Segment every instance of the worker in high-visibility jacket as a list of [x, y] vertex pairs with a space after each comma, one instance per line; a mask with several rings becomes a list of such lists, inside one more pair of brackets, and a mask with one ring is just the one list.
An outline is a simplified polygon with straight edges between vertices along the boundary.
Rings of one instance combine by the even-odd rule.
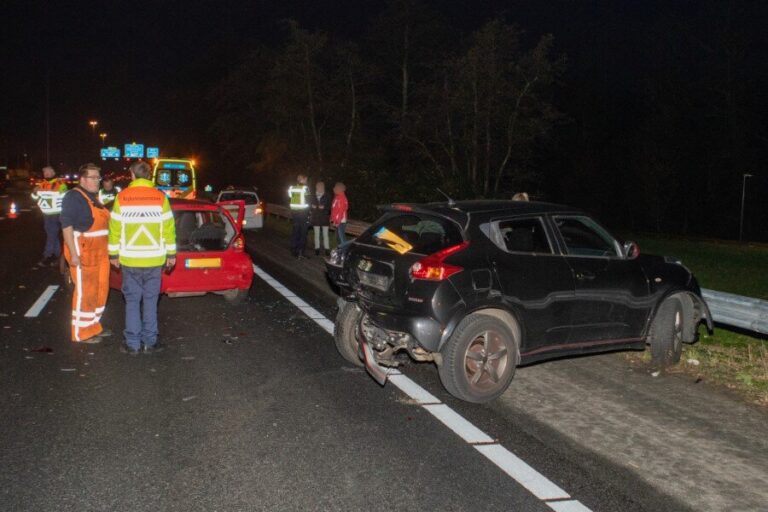
[[300, 259], [304, 257], [304, 253], [308, 228], [310, 205], [308, 201], [308, 194], [307, 179], [306, 175], [301, 174], [297, 176], [297, 184], [289, 187], [288, 192], [290, 200], [290, 207], [292, 215], [292, 231], [290, 243], [291, 254], [296, 258]]
[[68, 264], [74, 287], [72, 302], [71, 335], [72, 342], [97, 343], [104, 337], [111, 335], [111, 331], [102, 328], [101, 319], [107, 301], [109, 289], [109, 269], [108, 240], [109, 210], [99, 202], [97, 196], [100, 180], [100, 169], [94, 164], [87, 164], [80, 168], [80, 184], [65, 194], [62, 204], [61, 220], [64, 242], [64, 255]]
[[56, 177], [55, 169], [49, 165], [42, 169], [44, 179], [36, 183], [31, 196], [35, 200], [43, 215], [46, 240], [43, 256], [37, 266], [58, 266], [61, 253], [61, 244], [60, 239], [61, 233], [60, 216], [63, 197], [68, 188], [64, 180]]
[[98, 193], [98, 198], [101, 203], [109, 209], [111, 208], [117, 195], [122, 189], [118, 186], [114, 185], [114, 179], [110, 176], [105, 176], [102, 180], [102, 186]]
[[121, 351], [131, 355], [137, 354], [142, 350], [148, 354], [162, 349], [158, 342], [157, 306], [160, 292], [163, 266], [171, 270], [176, 262], [176, 243], [174, 219], [167, 196], [157, 189], [150, 180], [151, 170], [147, 163], [139, 160], [130, 166], [132, 181], [129, 186], [118, 194], [114, 202], [109, 227], [109, 247], [110, 263], [117, 268], [122, 268], [122, 290], [126, 305], [125, 343], [121, 345]]

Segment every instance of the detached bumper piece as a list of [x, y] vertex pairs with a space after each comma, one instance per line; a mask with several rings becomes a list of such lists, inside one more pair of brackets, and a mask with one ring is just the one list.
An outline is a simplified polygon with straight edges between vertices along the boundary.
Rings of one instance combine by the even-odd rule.
[[382, 386], [384, 386], [388, 378], [387, 370], [377, 362], [373, 351], [364, 334], [361, 328], [359, 335], [359, 343], [365, 366], [369, 374]]

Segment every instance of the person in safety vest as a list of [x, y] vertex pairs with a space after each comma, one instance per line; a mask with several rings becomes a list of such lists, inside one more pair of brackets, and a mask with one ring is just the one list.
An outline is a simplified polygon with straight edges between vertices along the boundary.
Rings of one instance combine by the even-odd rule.
[[98, 200], [97, 195], [101, 178], [100, 168], [90, 163], [81, 167], [79, 185], [65, 194], [62, 203], [61, 220], [64, 242], [64, 256], [69, 265], [73, 286], [71, 329], [71, 338], [72, 342], [91, 343], [99, 343], [103, 337], [111, 335], [111, 331], [103, 329], [100, 322], [107, 300], [109, 289], [109, 272], [108, 239], [109, 211]]
[[110, 210], [117, 195], [121, 190], [120, 186], [115, 186], [113, 178], [110, 176], [105, 176], [102, 180], [102, 188], [99, 190], [98, 195], [99, 201]]
[[60, 234], [61, 230], [60, 219], [61, 208], [63, 197], [68, 188], [64, 180], [56, 177], [56, 173], [53, 167], [47, 166], [42, 169], [44, 179], [36, 183], [31, 196], [35, 200], [43, 215], [46, 240], [43, 256], [37, 266], [58, 266], [61, 252]]
[[297, 184], [289, 187], [288, 192], [290, 200], [290, 207], [292, 214], [292, 231], [290, 243], [290, 249], [293, 256], [298, 259], [304, 258], [309, 219], [309, 210], [307, 179], [305, 175], [301, 174], [297, 176]]
[[126, 305], [125, 343], [121, 345], [121, 351], [134, 356], [143, 348], [145, 354], [163, 350], [157, 341], [158, 335], [157, 307], [161, 286], [162, 268], [172, 269], [176, 261], [176, 240], [174, 219], [167, 196], [155, 187], [151, 179], [151, 170], [147, 162], [139, 161], [130, 165], [132, 181], [127, 188], [119, 193], [114, 202], [109, 227], [109, 249], [110, 263], [117, 268], [122, 268], [122, 290]]

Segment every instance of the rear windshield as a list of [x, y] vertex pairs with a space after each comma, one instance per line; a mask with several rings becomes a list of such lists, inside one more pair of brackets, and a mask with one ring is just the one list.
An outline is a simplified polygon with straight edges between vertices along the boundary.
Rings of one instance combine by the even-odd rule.
[[188, 252], [218, 251], [225, 250], [235, 235], [235, 230], [228, 218], [219, 211], [213, 211], [175, 210], [174, 214], [176, 230], [177, 250]]
[[371, 245], [387, 246], [401, 253], [412, 252], [423, 254], [431, 254], [445, 248], [461, 243], [463, 239], [457, 226], [447, 220], [423, 214], [398, 214], [383, 217], [355, 241]]
[[219, 201], [243, 200], [246, 205], [252, 205], [258, 203], [258, 197], [255, 193], [235, 191], [230, 192], [223, 192], [220, 194]]
[[192, 183], [192, 171], [188, 169], [159, 169], [157, 172], [156, 181], [159, 186], [166, 186], [189, 187]]

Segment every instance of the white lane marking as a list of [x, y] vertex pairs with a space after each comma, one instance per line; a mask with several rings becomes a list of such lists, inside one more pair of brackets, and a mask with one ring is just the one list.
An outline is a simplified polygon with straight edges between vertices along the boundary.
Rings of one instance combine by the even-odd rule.
[[485, 443], [494, 443], [494, 439], [482, 431], [445, 404], [428, 404], [423, 407], [465, 441], [470, 444]]
[[[407, 396], [418, 402], [421, 406], [513, 479], [557, 512], [592, 512], [577, 500], [569, 500], [570, 495], [504, 447], [498, 444], [476, 444], [480, 443], [494, 443], [494, 439], [482, 431], [422, 387], [396, 369], [388, 368], [387, 371], [390, 381]], [[308, 304], [260, 268], [254, 264], [253, 269], [256, 274], [331, 335], [334, 335], [334, 323], [324, 317]], [[549, 502], [548, 500], [568, 500], [568, 501]]]
[[578, 501], [574, 500], [567, 500], [565, 501], [547, 502], [547, 505], [553, 510], [557, 512], [591, 512], [590, 510]]
[[439, 399], [417, 384], [405, 375], [400, 374], [395, 376], [390, 376], [390, 381], [404, 393], [421, 405], [429, 403], [432, 404], [437, 404], [441, 403]]
[[57, 285], [51, 285], [47, 287], [36, 301], [24, 315], [26, 317], [37, 317], [44, 308], [48, 302], [58, 289], [60, 287]]
[[496, 444], [494, 445], [476, 445], [475, 448], [511, 477], [527, 489], [538, 498], [543, 500], [565, 499], [571, 496], [538, 472], [518, 457], [501, 445]]

